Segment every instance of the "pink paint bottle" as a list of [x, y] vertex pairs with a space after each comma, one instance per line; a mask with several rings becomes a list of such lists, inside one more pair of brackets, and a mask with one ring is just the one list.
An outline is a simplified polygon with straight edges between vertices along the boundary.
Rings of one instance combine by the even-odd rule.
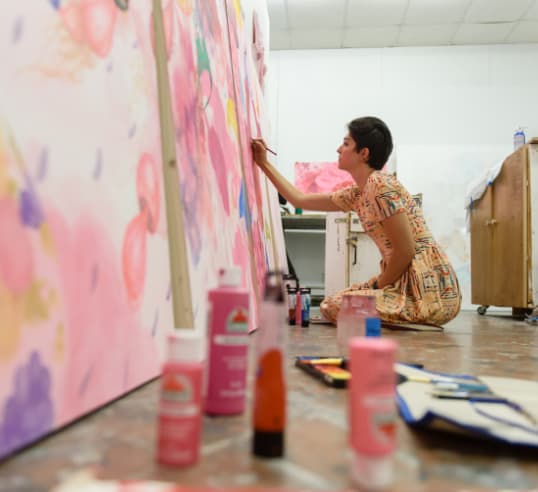
[[192, 329], [181, 329], [174, 334], [168, 336], [168, 356], [161, 373], [161, 389], [158, 414], [158, 430], [157, 459], [159, 463], [172, 466], [187, 466], [193, 464], [198, 460], [201, 434], [202, 393], [203, 379], [204, 339]]
[[392, 455], [395, 448], [396, 432], [395, 378], [394, 368], [396, 343], [390, 339], [374, 338], [352, 338], [349, 343], [351, 378], [349, 397], [350, 443], [353, 455], [351, 469], [352, 478], [359, 486], [371, 489], [379, 489], [389, 486], [392, 481]]
[[297, 283], [296, 304], [296, 310], [295, 317], [296, 315], [295, 323], [297, 326], [301, 326], [302, 322], [302, 300], [300, 290], [299, 280], [297, 278]]
[[237, 266], [221, 270], [218, 287], [209, 291], [208, 298], [211, 307], [208, 319], [209, 364], [207, 394], [205, 404], [205, 413], [212, 415], [230, 415], [242, 413], [245, 408], [248, 353], [249, 291], [241, 286], [241, 271]]

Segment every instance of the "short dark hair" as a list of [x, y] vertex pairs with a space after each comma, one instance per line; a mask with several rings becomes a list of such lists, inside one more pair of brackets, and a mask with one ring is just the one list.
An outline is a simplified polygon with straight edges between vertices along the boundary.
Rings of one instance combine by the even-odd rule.
[[386, 163], [393, 149], [392, 137], [390, 131], [385, 123], [377, 117], [368, 116], [355, 119], [348, 123], [348, 130], [356, 145], [357, 153], [363, 148], [369, 148], [369, 156], [368, 165], [375, 170], [381, 170]]

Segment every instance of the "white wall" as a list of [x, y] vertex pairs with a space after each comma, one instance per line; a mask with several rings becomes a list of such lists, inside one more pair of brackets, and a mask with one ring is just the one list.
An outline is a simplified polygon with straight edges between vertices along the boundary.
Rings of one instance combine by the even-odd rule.
[[293, 181], [293, 164], [297, 161], [319, 161], [336, 160], [336, 149], [346, 131], [346, 123], [357, 116], [376, 115], [386, 121], [392, 131], [396, 149], [398, 177], [411, 192], [424, 194], [424, 209], [430, 228], [447, 251], [457, 271], [464, 290], [464, 306], [470, 308], [469, 250], [463, 205], [467, 184], [484, 169], [500, 161], [512, 151], [512, 136], [517, 126], [525, 126], [527, 135], [538, 136], [538, 44], [526, 45], [505, 45], [290, 51], [272, 51], [268, 76], [269, 104], [273, 135], [269, 143], [278, 153], [275, 163], [287, 178]]

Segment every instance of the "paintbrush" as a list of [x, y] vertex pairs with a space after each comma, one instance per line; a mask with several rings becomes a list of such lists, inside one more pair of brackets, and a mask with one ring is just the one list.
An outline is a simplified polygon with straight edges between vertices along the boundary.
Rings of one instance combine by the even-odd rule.
[[255, 141], [260, 143], [264, 146], [265, 150], [276, 156], [277, 156], [277, 153], [268, 147], [266, 145], [262, 139], [252, 139], [252, 141]]
[[276, 156], [277, 156], [277, 153], [271, 149], [266, 146], [264, 146], [266, 151], [267, 151]]

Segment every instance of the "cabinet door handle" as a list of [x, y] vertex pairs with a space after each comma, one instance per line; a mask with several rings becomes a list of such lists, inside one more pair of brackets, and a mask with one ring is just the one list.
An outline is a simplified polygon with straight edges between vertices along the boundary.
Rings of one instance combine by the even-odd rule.
[[347, 240], [347, 244], [353, 247], [353, 258], [352, 265], [356, 265], [357, 261], [357, 239], [353, 237], [348, 237]]
[[490, 220], [486, 220], [485, 225], [488, 226], [492, 226], [497, 224], [497, 220], [495, 219], [488, 219]]

